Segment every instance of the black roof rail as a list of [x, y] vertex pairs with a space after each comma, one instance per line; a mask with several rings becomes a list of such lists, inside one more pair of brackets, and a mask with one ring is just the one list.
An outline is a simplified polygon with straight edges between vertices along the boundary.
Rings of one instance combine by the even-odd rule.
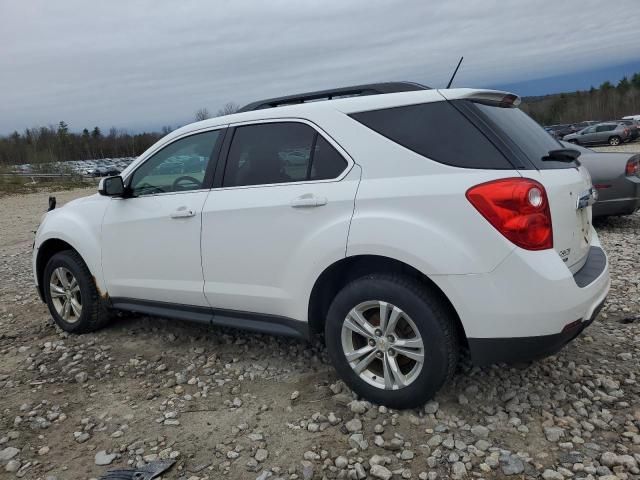
[[417, 83], [401, 81], [403, 82], [391, 82], [368, 84], [324, 90], [285, 96], [262, 100], [250, 103], [241, 108], [238, 112], [243, 112], [276, 107], [280, 106], [298, 104], [319, 100], [330, 100], [337, 97], [362, 96], [424, 90], [431, 88]]

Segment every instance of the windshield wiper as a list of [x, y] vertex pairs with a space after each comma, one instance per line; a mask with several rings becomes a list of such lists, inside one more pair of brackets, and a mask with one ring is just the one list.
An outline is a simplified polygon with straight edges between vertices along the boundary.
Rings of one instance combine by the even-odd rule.
[[581, 152], [574, 149], [567, 148], [565, 149], [558, 149], [550, 150], [547, 155], [542, 157], [541, 161], [557, 161], [570, 163], [576, 161], [581, 154]]

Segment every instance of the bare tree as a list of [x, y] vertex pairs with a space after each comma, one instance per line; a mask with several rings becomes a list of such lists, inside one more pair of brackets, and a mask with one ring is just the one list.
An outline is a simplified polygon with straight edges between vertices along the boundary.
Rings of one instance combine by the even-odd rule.
[[239, 111], [241, 107], [237, 103], [233, 102], [228, 102], [223, 108], [219, 109], [216, 115], [217, 116], [222, 116], [231, 114], [235, 113]]
[[210, 116], [209, 112], [207, 108], [200, 108], [195, 114], [195, 121], [201, 121], [210, 118]]

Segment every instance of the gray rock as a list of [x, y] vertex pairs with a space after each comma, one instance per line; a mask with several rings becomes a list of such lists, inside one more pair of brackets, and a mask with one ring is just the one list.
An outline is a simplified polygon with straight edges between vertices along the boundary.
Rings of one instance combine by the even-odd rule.
[[484, 439], [488, 438], [490, 431], [487, 427], [480, 425], [476, 425], [471, 428], [471, 432], [475, 437]]
[[313, 477], [314, 471], [314, 467], [313, 463], [309, 461], [303, 460], [301, 463], [302, 471], [302, 475], [304, 480], [311, 480]]
[[20, 450], [14, 447], [6, 447], [5, 449], [1, 450], [0, 451], [0, 461], [2, 462], [6, 462], [10, 460], [16, 456], [19, 452]]
[[6, 464], [5, 469], [6, 471], [10, 473], [14, 473], [18, 471], [19, 470], [21, 466], [21, 462], [17, 460], [13, 459]]
[[103, 450], [99, 451], [95, 454], [95, 464], [101, 466], [110, 465], [117, 456], [115, 453], [110, 453], [109, 455], [106, 451]]
[[424, 407], [424, 412], [428, 414], [434, 414], [438, 411], [439, 407], [439, 403], [434, 400], [430, 400], [432, 401], [427, 402]]
[[272, 472], [267, 470], [263, 470], [256, 478], [256, 480], [265, 480], [271, 477], [272, 477]]
[[564, 480], [564, 476], [560, 473], [556, 471], [550, 469], [546, 469], [543, 473], [542, 476], [544, 480]]
[[557, 427], [548, 427], [544, 428], [544, 433], [548, 441], [553, 442], [557, 442], [565, 435], [565, 431], [563, 428]]
[[348, 459], [343, 456], [339, 456], [335, 459], [334, 463], [337, 468], [342, 469], [346, 468], [348, 465]]
[[362, 430], [362, 421], [357, 418], [355, 418], [345, 423], [345, 426], [348, 431], [352, 433], [359, 432]]
[[453, 480], [454, 479], [460, 479], [464, 478], [467, 474], [466, 465], [462, 462], [455, 462], [452, 466], [451, 471]]
[[522, 460], [518, 457], [514, 455], [504, 455], [500, 457], [500, 461], [502, 472], [506, 475], [516, 475], [522, 473], [524, 470], [524, 464]]
[[259, 462], [263, 462], [268, 458], [269, 454], [269, 452], [265, 449], [259, 448], [256, 452], [255, 457], [254, 455], [255, 460]]
[[385, 480], [389, 480], [392, 476], [392, 472], [388, 469], [385, 467], [381, 465], [373, 465], [370, 470], [370, 473], [374, 479], [375, 478]]

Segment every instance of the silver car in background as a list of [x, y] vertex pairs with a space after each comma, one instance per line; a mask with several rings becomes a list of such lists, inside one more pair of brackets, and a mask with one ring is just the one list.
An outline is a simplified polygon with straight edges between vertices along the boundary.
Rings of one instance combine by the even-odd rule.
[[626, 125], [614, 122], [607, 122], [587, 127], [575, 133], [564, 135], [563, 140], [574, 144], [583, 145], [608, 144], [614, 146], [630, 140], [630, 131]]
[[640, 154], [636, 154], [616, 152], [598, 152], [566, 142], [560, 142], [567, 148], [575, 149], [581, 152], [579, 159], [580, 163], [586, 167], [592, 177], [592, 182], [598, 193], [598, 198], [592, 209], [593, 218], [601, 217], [626, 215], [631, 214], [640, 209]]

